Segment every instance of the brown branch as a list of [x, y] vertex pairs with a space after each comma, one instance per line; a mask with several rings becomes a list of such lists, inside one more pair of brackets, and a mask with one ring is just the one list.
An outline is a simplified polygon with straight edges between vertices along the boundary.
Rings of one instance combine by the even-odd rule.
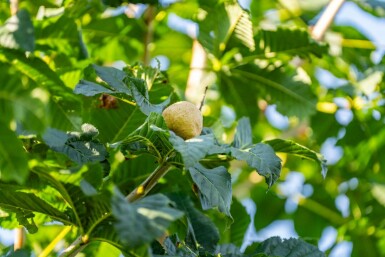
[[316, 40], [319, 41], [323, 40], [325, 34], [327, 29], [328, 29], [337, 13], [341, 7], [345, 0], [331, 0], [327, 7], [314, 27], [312, 28], [311, 33], [312, 37]]

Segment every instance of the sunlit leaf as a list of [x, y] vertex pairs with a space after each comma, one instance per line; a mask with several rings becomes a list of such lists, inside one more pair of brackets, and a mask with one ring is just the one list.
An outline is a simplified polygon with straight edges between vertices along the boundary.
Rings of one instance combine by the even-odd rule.
[[319, 153], [317, 153], [314, 151], [293, 141], [289, 140], [278, 139], [275, 139], [266, 141], [263, 142], [269, 145], [273, 148], [275, 152], [281, 152], [295, 155], [301, 158], [305, 158], [316, 162], [320, 165], [322, 174], [325, 178], [327, 173], [327, 168], [326, 161], [323, 156]]
[[255, 168], [258, 173], [266, 178], [266, 182], [270, 188], [280, 176], [281, 168], [281, 160], [275, 153], [272, 147], [266, 144], [259, 143], [250, 148], [245, 150], [241, 150], [236, 148], [231, 148], [231, 154], [237, 159], [246, 161], [250, 167]]
[[27, 10], [21, 9], [13, 16], [6, 21], [4, 25], [0, 27], [0, 46], [13, 49], [19, 49], [25, 51], [33, 51], [35, 47], [35, 43], [34, 28], [28, 12]]

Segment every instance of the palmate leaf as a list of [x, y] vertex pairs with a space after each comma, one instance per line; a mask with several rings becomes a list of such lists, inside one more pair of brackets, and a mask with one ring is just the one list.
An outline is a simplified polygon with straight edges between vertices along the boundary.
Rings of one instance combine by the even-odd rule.
[[27, 179], [29, 173], [27, 156], [24, 149], [21, 141], [17, 137], [15, 133], [9, 129], [7, 125], [0, 121], [0, 175], [1, 179], [5, 181], [9, 181], [13, 180], [21, 184]]
[[[231, 70], [232, 77], [222, 79], [222, 90], [229, 101], [230, 92], [235, 93], [237, 98], [244, 99], [250, 98], [250, 92], [259, 93], [260, 97], [264, 95], [266, 99], [270, 98], [270, 104], [277, 104], [277, 110], [284, 115], [295, 116], [302, 118], [306, 117], [316, 112], [316, 106], [317, 98], [310, 88], [310, 86], [300, 81], [293, 79], [296, 73], [288, 68], [284, 71], [280, 68], [274, 68], [273, 70], [263, 69], [251, 64], [248, 64]], [[238, 90], [235, 86], [247, 88], [249, 90]]]
[[6, 21], [4, 25], [0, 27], [0, 46], [13, 49], [17, 49], [25, 51], [33, 51], [35, 47], [35, 43], [34, 28], [28, 12], [28, 11], [22, 9]]
[[224, 213], [229, 217], [231, 217], [230, 208], [232, 197], [231, 177], [227, 170], [222, 166], [212, 169], [207, 169], [198, 163], [194, 166], [188, 168], [188, 169], [192, 178], [194, 182], [197, 186], [199, 190], [199, 195], [201, 202], [202, 208], [205, 210], [217, 207], [219, 211]]
[[115, 188], [112, 200], [112, 213], [116, 220], [114, 226], [122, 242], [131, 247], [137, 247], [149, 243], [156, 238], [162, 236], [170, 224], [174, 221], [183, 216], [183, 212], [170, 207], [171, 201], [163, 195], [158, 194], [146, 197], [134, 203], [129, 203], [123, 195]]
[[321, 154], [309, 149], [308, 148], [290, 140], [276, 139], [265, 141], [263, 142], [269, 145], [277, 152], [281, 152], [290, 154], [295, 155], [299, 157], [311, 160], [316, 162], [320, 165], [321, 169], [321, 173], [325, 178], [327, 173], [327, 168], [326, 161], [322, 155]]
[[188, 236], [193, 242], [193, 246], [196, 250], [200, 245], [206, 251], [213, 253], [215, 252], [216, 246], [219, 241], [219, 232], [217, 228], [213, 222], [206, 216], [195, 208], [193, 203], [190, 198], [186, 195], [178, 194], [174, 193], [174, 194], [169, 195], [170, 199], [175, 203], [177, 208], [184, 212], [186, 216], [188, 225]]
[[248, 13], [241, 8], [238, 3], [228, 3], [220, 2], [205, 11], [209, 12], [205, 18], [199, 22], [199, 34], [198, 39], [202, 45], [218, 58], [220, 57], [225, 50], [230, 39], [234, 39], [240, 42], [240, 44], [246, 47], [252, 52], [255, 48], [255, 43], [253, 37], [253, 33], [252, 24]]
[[286, 257], [323, 257], [327, 255], [320, 251], [317, 247], [302, 240], [293, 238], [287, 239], [282, 239], [278, 237], [272, 237], [260, 243], [260, 244], [254, 254], [265, 254], [266, 256], [277, 257], [275, 256]]
[[258, 30], [254, 38], [256, 43], [256, 48], [252, 55], [256, 58], [268, 58], [277, 56], [279, 54], [288, 54], [294, 56], [308, 57], [311, 53], [315, 56], [320, 58], [327, 50], [326, 46], [321, 44], [317, 42], [312, 39], [307, 31], [303, 29], [292, 29], [279, 27], [275, 30]]
[[8, 189], [4, 188], [0, 192], [0, 208], [11, 212], [16, 213], [17, 218], [21, 225], [25, 226], [29, 231], [31, 233], [36, 232], [37, 228], [33, 220], [34, 214], [32, 213], [36, 212], [44, 214], [52, 218], [53, 220], [62, 222], [65, 224], [74, 224], [74, 221], [66, 214], [58, 210], [43, 200], [31, 193], [20, 192]]

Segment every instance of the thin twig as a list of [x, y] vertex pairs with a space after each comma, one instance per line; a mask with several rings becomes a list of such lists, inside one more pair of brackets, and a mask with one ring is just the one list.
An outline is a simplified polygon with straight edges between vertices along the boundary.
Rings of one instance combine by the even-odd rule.
[[325, 10], [316, 24], [312, 29], [311, 34], [312, 36], [315, 40], [319, 41], [323, 39], [327, 29], [328, 29], [337, 13], [341, 7], [345, 0], [331, 0]]

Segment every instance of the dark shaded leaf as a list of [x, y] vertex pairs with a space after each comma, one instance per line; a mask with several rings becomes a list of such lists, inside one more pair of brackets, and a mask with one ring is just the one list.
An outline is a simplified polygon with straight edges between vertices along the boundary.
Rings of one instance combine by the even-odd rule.
[[194, 166], [188, 168], [188, 169], [194, 182], [197, 186], [199, 190], [199, 194], [203, 210], [205, 210], [217, 207], [219, 211], [224, 213], [229, 217], [231, 217], [230, 208], [232, 197], [231, 177], [225, 168], [221, 166], [213, 169], [207, 169], [200, 164], [198, 163]]
[[218, 245], [216, 250], [216, 254], [217, 254], [224, 257], [241, 257], [245, 256], [240, 250], [240, 248], [232, 244], [225, 244], [223, 245]]
[[156, 238], [162, 236], [170, 224], [172, 222], [183, 216], [183, 212], [170, 207], [171, 201], [163, 195], [158, 194], [149, 196], [134, 203], [129, 203], [123, 195], [115, 188], [112, 200], [112, 212], [116, 220], [114, 226], [121, 240], [130, 247], [137, 247], [141, 245], [149, 243]]
[[104, 81], [112, 88], [116, 91], [114, 92], [124, 93], [131, 96], [131, 92], [124, 82], [124, 79], [128, 76], [125, 72], [115, 68], [111, 67], [104, 67], [96, 65], [92, 65], [95, 70], [97, 75]]
[[187, 218], [188, 224], [188, 236], [193, 239], [195, 244], [194, 247], [197, 248], [200, 246], [206, 251], [213, 253], [215, 252], [216, 246], [219, 241], [219, 232], [212, 221], [206, 216], [195, 208], [193, 203], [190, 198], [186, 195], [176, 194], [171, 194], [170, 199], [175, 203], [177, 208], [184, 212]]
[[84, 80], [80, 80], [78, 84], [76, 86], [74, 90], [74, 91], [75, 94], [79, 94], [87, 96], [93, 96], [95, 95], [104, 93], [108, 94], [112, 94], [115, 92], [99, 84], [96, 84], [96, 83]]
[[293, 238], [287, 239], [282, 239], [278, 237], [272, 237], [262, 242], [257, 249], [256, 253], [263, 253], [268, 256], [289, 257], [323, 257], [326, 255], [320, 251], [317, 247], [302, 240]]
[[245, 117], [242, 117], [238, 122], [235, 135], [234, 137], [234, 141], [232, 145], [236, 148], [240, 149], [244, 149], [250, 147], [252, 143], [252, 132], [249, 118]]
[[140, 109], [144, 114], [148, 115], [152, 112], [159, 113], [161, 113], [166, 106], [170, 104], [172, 95], [166, 99], [166, 100], [159, 104], [151, 104], [149, 97], [148, 90], [148, 88], [144, 80], [135, 78], [127, 78], [126, 83], [128, 83], [130, 86], [132, 96]]

